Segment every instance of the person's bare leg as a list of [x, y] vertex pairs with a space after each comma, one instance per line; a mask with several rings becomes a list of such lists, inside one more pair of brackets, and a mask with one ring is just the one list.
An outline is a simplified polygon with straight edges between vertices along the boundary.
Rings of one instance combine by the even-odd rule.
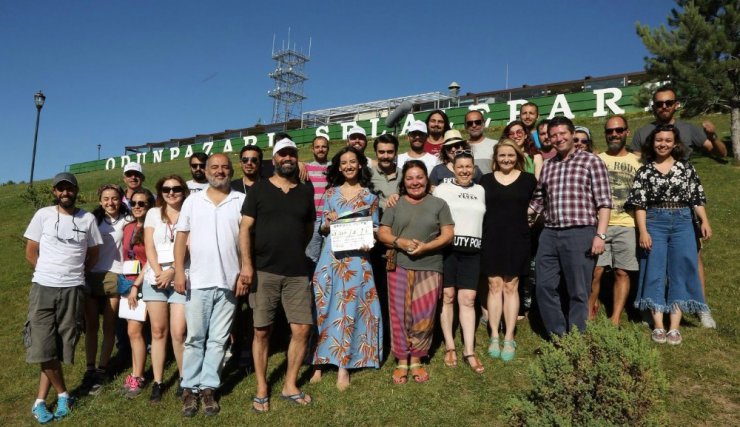
[[66, 385], [64, 381], [61, 363], [57, 360], [52, 360], [50, 361], [41, 363], [41, 372], [39, 384], [38, 397], [40, 399], [46, 399], [51, 386], [53, 386], [58, 395], [67, 391]]
[[182, 377], [182, 364], [184, 344], [187, 334], [187, 327], [185, 317], [185, 304], [168, 304], [170, 316], [169, 324], [173, 350], [178, 368], [179, 376]]
[[[301, 392], [297, 385], [298, 373], [303, 361], [306, 351], [308, 340], [311, 333], [311, 329], [312, 325], [291, 323], [290, 325], [292, 336], [288, 347], [287, 360], [287, 367], [285, 380], [282, 391], [282, 396], [288, 396], [298, 394]], [[305, 398], [296, 403], [307, 404], [311, 402], [311, 397], [305, 394]]]
[[489, 326], [491, 330], [491, 338], [499, 338], [499, 326], [503, 309], [503, 288], [504, 284], [503, 277], [498, 276], [488, 278], [489, 284], [489, 288], [487, 301], [489, 320]]
[[118, 309], [120, 297], [116, 296], [107, 299], [103, 310], [103, 338], [100, 356], [99, 366], [107, 367], [109, 363], [115, 343], [116, 331], [115, 333]]
[[669, 317], [670, 319], [670, 330], [679, 330], [680, 328], [680, 324], [682, 317], [682, 312], [678, 307], [674, 307], [672, 312], [671, 312]]
[[516, 323], [519, 310], [520, 301], [518, 288], [519, 282], [519, 277], [513, 277], [504, 283], [503, 288], [503, 312], [505, 323], [505, 340], [514, 340], [514, 331], [516, 327]]
[[664, 327], [664, 323], [663, 319], [664, 317], [664, 313], [659, 311], [652, 311], [652, 315], [654, 324], [654, 329], [665, 329]]
[[[444, 357], [444, 363], [448, 366], [455, 366], [457, 362], [457, 358], [454, 352], [455, 346], [453, 331], [454, 314], [455, 286], [443, 288], [442, 305], [440, 316], [440, 323], [444, 339], [446, 351]], [[474, 323], [475, 318], [473, 318]]]
[[464, 352], [465, 355], [469, 355], [474, 354], [475, 350], [474, 346], [475, 342], [475, 331], [476, 327], [475, 320], [476, 316], [475, 312], [476, 290], [460, 289], [458, 293], [459, 320], [462, 331], [463, 338]]
[[[136, 320], [127, 320], [127, 330], [132, 352], [132, 375], [138, 378], [143, 377], [146, 358], [146, 345], [142, 334], [144, 325], [144, 323]], [[161, 375], [159, 381], [156, 381], [161, 383]]]
[[614, 275], [615, 273], [614, 281], [613, 310], [611, 318], [612, 323], [616, 326], [619, 325], [621, 316], [624, 309], [630, 288], [630, 279], [629, 272], [621, 269], [614, 269]]
[[[589, 297], [589, 311], [588, 320], [594, 320], [598, 311], [600, 305], [599, 300], [600, 285], [604, 270], [604, 267], [597, 266], [594, 269], [593, 277], [591, 287], [591, 291]], [[615, 280], [615, 301], [616, 299], [616, 278]], [[616, 300], [615, 303], [616, 306]]]
[[155, 383], [163, 383], [164, 368], [166, 356], [166, 349], [168, 332], [169, 328], [168, 321], [169, 314], [166, 302], [158, 301], [148, 301], [147, 306], [151, 328], [151, 363]]
[[340, 391], [346, 390], [350, 385], [350, 378], [349, 369], [339, 367], [338, 372], [336, 386]]
[[267, 363], [269, 347], [269, 338], [271, 330], [271, 326], [266, 326], [268, 327], [254, 328], [254, 336], [252, 345], [253, 359], [255, 372], [255, 376], [257, 383], [257, 389], [254, 397], [263, 398], [268, 396], [268, 385], [266, 377]]

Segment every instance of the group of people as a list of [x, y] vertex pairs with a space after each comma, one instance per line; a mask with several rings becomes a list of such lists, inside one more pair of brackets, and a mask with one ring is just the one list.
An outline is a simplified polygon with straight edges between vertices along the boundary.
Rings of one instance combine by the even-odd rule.
[[[346, 145], [329, 159], [329, 139], [318, 135], [311, 144], [313, 162], [298, 162], [298, 146], [285, 133], [277, 136], [270, 163], [264, 161], [261, 147], [245, 145], [238, 154], [243, 177], [235, 179], [231, 159], [225, 154], [195, 153], [190, 159], [192, 181], [172, 174], [157, 181], [154, 194], [142, 187], [145, 179], [141, 165], [131, 162], [124, 168], [125, 189], [111, 183], [98, 189], [99, 205], [91, 215], [75, 206], [79, 187], [75, 176], [61, 172], [52, 181], [55, 205], [37, 210], [26, 232], [26, 257], [35, 270], [24, 337], [28, 363], [41, 363], [38, 395], [31, 412], [41, 424], [67, 415], [71, 402], [59, 363], [72, 363], [80, 325], [84, 316], [87, 365], [82, 390], [95, 395], [105, 384], [107, 366], [116, 341], [116, 320], [125, 317], [126, 328], [117, 340], [129, 342], [132, 366], [121, 391], [130, 399], [142, 393], [147, 349], [144, 317], [135, 315], [144, 305], [150, 328], [150, 353], [153, 376], [150, 401], [159, 402], [164, 392], [163, 375], [169, 337], [181, 377], [176, 393], [183, 401], [183, 416], [219, 413], [217, 393], [227, 348], [252, 359], [257, 385], [251, 409], [258, 414], [271, 410], [267, 372], [270, 336], [281, 308], [290, 327], [286, 376], [279, 398], [296, 405], [310, 405], [313, 398], [298, 388], [298, 372], [305, 361], [313, 365], [312, 382], [320, 381], [329, 366], [337, 367], [336, 385], [341, 391], [350, 386], [350, 370], [379, 367], [384, 359], [384, 334], [390, 333], [391, 353], [397, 362], [391, 378], [394, 384], [429, 381], [425, 364], [437, 324], [443, 336], [445, 366], [458, 366], [454, 327], [455, 303], [462, 336], [462, 360], [476, 374], [486, 371], [474, 348], [478, 300], [490, 330], [487, 355], [509, 362], [516, 354], [515, 328], [520, 312], [520, 282], [525, 299], [534, 296], [548, 336], [560, 336], [575, 328], [583, 331], [598, 311], [600, 283], [605, 272], [614, 272], [613, 323], [618, 324], [629, 293], [632, 272], [640, 271], [635, 307], [652, 312], [654, 342], [681, 344], [679, 327], [682, 313], [699, 313], [704, 327], [715, 327], [704, 297], [701, 240], [712, 236], [702, 184], [688, 159], [689, 147], [725, 156], [726, 152], [709, 122], [703, 130], [672, 118], [678, 106], [675, 90], [663, 86], [653, 96], [654, 123], [638, 130], [628, 151], [629, 126], [624, 115], [610, 116], [604, 126], [607, 151], [594, 155], [590, 131], [576, 128], [571, 120], [561, 116], [539, 121], [536, 104], [523, 104], [519, 119], [507, 124], [498, 142], [484, 136], [485, 116], [479, 111], [469, 111], [463, 123], [469, 139], [453, 128], [445, 112], [437, 110], [408, 128], [409, 152], [398, 153], [399, 141], [393, 134], [382, 134], [373, 140], [374, 160], [365, 155], [368, 141], [364, 128], [350, 128]], [[355, 220], [373, 228], [371, 241], [346, 249], [332, 234]], [[53, 414], [45, 402], [51, 386], [58, 392]], [[98, 361], [99, 316], [103, 315], [103, 338]], [[244, 302], [251, 308], [251, 328], [241, 308]], [[664, 327], [664, 313], [670, 313], [669, 328]]]

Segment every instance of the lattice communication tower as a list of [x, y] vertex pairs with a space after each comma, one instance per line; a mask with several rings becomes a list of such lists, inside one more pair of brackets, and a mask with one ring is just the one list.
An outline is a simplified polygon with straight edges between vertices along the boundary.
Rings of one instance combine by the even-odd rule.
[[290, 41], [290, 29], [287, 45], [284, 41], [281, 50], [275, 51], [275, 39], [273, 38], [272, 58], [276, 63], [276, 69], [267, 75], [276, 82], [274, 89], [268, 91], [268, 95], [274, 99], [272, 119], [273, 123], [286, 122], [292, 119], [300, 119], [302, 114], [302, 103], [305, 98], [303, 91], [303, 84], [308, 78], [304, 72], [305, 65], [310, 59], [311, 40], [309, 38], [309, 45], [308, 54], [298, 51], [295, 45], [291, 48]]

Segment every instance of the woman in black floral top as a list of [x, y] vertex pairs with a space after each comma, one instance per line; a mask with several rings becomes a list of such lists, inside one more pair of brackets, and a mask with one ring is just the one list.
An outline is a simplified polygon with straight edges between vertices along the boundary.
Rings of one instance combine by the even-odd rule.
[[[682, 313], [708, 311], [703, 295], [698, 270], [698, 260], [691, 212], [692, 208], [701, 223], [701, 234], [703, 239], [710, 239], [712, 232], [704, 207], [706, 200], [703, 188], [695, 169], [688, 161], [683, 161], [685, 148], [680, 142], [678, 131], [673, 125], [657, 126], [649, 136], [642, 153], [644, 165], [638, 170], [626, 207], [635, 209], [635, 217], [639, 233], [639, 245], [643, 249], [640, 255], [640, 273], [639, 286], [635, 307], [644, 310], [648, 309], [652, 311], [655, 327], [652, 334], [652, 340], [659, 343], [680, 344], [682, 339], [679, 329]], [[670, 313], [670, 329], [666, 334], [663, 321], [664, 313]]]

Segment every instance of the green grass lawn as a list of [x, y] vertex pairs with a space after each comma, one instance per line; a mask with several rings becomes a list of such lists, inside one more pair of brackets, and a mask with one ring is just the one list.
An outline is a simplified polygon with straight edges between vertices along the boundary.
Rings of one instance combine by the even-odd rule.
[[[259, 416], [250, 412], [255, 385], [254, 377], [227, 369], [221, 413], [211, 420], [200, 414], [190, 421], [180, 417], [180, 405], [170, 388], [161, 404], [154, 406], [148, 403], [149, 388], [135, 400], [127, 400], [117, 394], [126, 372], [119, 374], [100, 396], [81, 398], [74, 413], [64, 422], [88, 425], [258, 424], [266, 422], [280, 425], [503, 425], [503, 406], [510, 396], [528, 387], [527, 366], [538, 357], [533, 352], [544, 343], [525, 320], [519, 323], [517, 334], [518, 352], [514, 362], [493, 361], [486, 355], [487, 333], [481, 326], [477, 334], [477, 352], [487, 369], [483, 375], [476, 375], [462, 363], [461, 350], [457, 350], [460, 367], [445, 368], [441, 352], [434, 353], [429, 366], [431, 381], [425, 384], [392, 385], [390, 380], [393, 364], [390, 360], [379, 370], [367, 370], [355, 373], [349, 390], [340, 393], [334, 386], [335, 372], [326, 373], [323, 383], [307, 385], [308, 369], [301, 371], [305, 380], [304, 390], [313, 396], [315, 403], [309, 407], [294, 407], [278, 399], [284, 374], [284, 351], [271, 355], [268, 375], [272, 382], [271, 413]], [[704, 247], [708, 302], [719, 325], [717, 330], [702, 329], [694, 316], [684, 319], [684, 343], [676, 347], [664, 345], [659, 347], [661, 362], [671, 385], [666, 405], [672, 425], [737, 425], [740, 418], [740, 384], [737, 365], [739, 315], [738, 311], [740, 272], [734, 264], [740, 253], [740, 190], [740, 169], [705, 157], [693, 159], [709, 199], [707, 210], [715, 235]], [[0, 235], [0, 256], [6, 266], [0, 269], [0, 350], [0, 365], [7, 367], [0, 371], [0, 405], [3, 425], [36, 424], [29, 413], [38, 382], [38, 365], [26, 365], [21, 332], [27, 309], [27, 297], [32, 271], [24, 258], [25, 243], [22, 235], [34, 211], [32, 204], [21, 196], [25, 191], [25, 185], [0, 186], [0, 210], [4, 215]], [[79, 174], [85, 209], [95, 206], [95, 189], [105, 182], [121, 183], [121, 170]], [[159, 177], [172, 172], [190, 176], [186, 161], [144, 165], [148, 187], [152, 187]], [[80, 384], [85, 366], [84, 347], [81, 342], [77, 349], [76, 363], [65, 370], [68, 385], [71, 390]], [[576, 121], [592, 128], [597, 147], [603, 150], [603, 120], [587, 119]], [[622, 330], [649, 338], [648, 328], [625, 318]], [[729, 114], [708, 117], [716, 123], [721, 136], [729, 139]], [[649, 116], [629, 116], [633, 130], [650, 120]], [[166, 378], [177, 377], [176, 368], [173, 362], [167, 367]], [[49, 186], [49, 180], [36, 182], [36, 188], [45, 191]], [[301, 148], [301, 159], [310, 159], [310, 149]], [[56, 171], [40, 171], [39, 176], [52, 176]], [[502, 128], [488, 132], [496, 139]]]

